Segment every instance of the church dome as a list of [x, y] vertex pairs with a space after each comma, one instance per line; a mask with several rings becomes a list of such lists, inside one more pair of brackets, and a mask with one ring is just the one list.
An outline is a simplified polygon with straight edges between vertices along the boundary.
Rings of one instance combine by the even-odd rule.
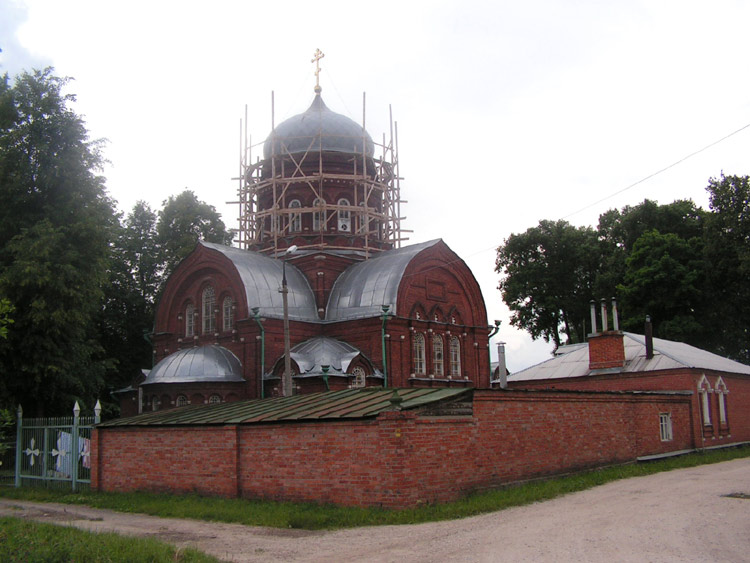
[[327, 107], [318, 92], [309, 108], [303, 113], [294, 116], [280, 123], [266, 140], [263, 149], [264, 159], [287, 154], [297, 154], [309, 151], [316, 152], [333, 152], [353, 154], [363, 154], [363, 132], [364, 134], [364, 151], [367, 157], [374, 156], [374, 145], [372, 139], [362, 126], [346, 116], [333, 112]]
[[150, 372], [143, 384], [162, 383], [214, 382], [243, 382], [241, 361], [230, 351], [223, 347], [215, 345], [193, 347], [178, 351], [159, 361]]

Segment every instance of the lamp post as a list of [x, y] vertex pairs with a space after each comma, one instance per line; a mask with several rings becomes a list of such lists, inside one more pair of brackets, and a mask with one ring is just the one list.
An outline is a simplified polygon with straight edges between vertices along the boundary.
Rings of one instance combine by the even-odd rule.
[[260, 331], [261, 347], [260, 374], [260, 399], [264, 398], [264, 385], [265, 363], [265, 331], [259, 315], [260, 307], [253, 307], [251, 310], [255, 321], [259, 327]]
[[286, 257], [297, 250], [297, 245], [291, 245], [282, 255], [282, 289], [281, 289], [283, 305], [283, 319], [284, 341], [284, 372], [282, 380], [282, 396], [287, 397], [292, 395], [291, 361], [290, 354], [290, 340], [289, 325], [288, 302], [288, 289], [286, 275]]

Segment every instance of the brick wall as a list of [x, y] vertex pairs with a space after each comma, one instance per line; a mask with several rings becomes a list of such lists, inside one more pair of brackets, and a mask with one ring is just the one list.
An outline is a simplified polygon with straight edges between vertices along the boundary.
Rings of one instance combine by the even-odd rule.
[[[635, 395], [629, 394], [475, 390], [473, 417], [424, 417], [410, 411], [382, 413], [376, 420], [212, 427], [170, 428], [104, 428], [95, 430], [92, 487], [104, 490], [195, 491], [208, 494], [284, 500], [327, 502], [351, 505], [369, 505], [399, 508], [423, 503], [452, 500], [474, 489], [487, 488], [513, 481], [634, 460], [638, 456], [693, 448], [690, 398], [683, 395]], [[669, 442], [660, 441], [658, 414], [662, 412], [671, 412], [675, 437]]]

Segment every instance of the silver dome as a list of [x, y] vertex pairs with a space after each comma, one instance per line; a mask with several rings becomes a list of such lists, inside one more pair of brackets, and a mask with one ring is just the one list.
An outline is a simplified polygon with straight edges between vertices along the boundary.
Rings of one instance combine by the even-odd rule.
[[225, 348], [217, 345], [188, 348], [174, 353], [161, 360], [150, 372], [142, 385], [157, 383], [216, 382], [243, 382], [241, 362], [232, 352]]

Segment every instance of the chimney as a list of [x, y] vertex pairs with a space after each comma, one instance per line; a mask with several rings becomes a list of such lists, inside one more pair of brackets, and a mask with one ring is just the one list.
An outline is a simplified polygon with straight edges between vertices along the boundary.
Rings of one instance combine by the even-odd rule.
[[653, 329], [651, 320], [650, 316], [646, 316], [645, 327], [644, 333], [645, 337], [646, 359], [652, 359], [654, 354], [653, 353]]
[[[588, 340], [589, 360], [589, 369], [591, 370], [623, 367], [625, 364], [625, 359], [623, 334], [619, 329], [619, 321], [617, 317], [617, 312], [616, 301], [612, 299], [613, 321], [614, 330], [608, 331], [607, 314], [607, 306], [606, 299], [601, 299], [601, 313], [602, 331], [591, 335]], [[592, 316], [595, 309], [593, 300], [592, 302]], [[596, 319], [592, 317], [592, 326]]]
[[593, 335], [597, 333], [596, 310], [596, 302], [592, 299], [590, 303], [591, 313], [591, 334]]
[[498, 376], [500, 388], [504, 389], [507, 388], [507, 370], [506, 366], [505, 343], [503, 342], [497, 342], [498, 360]]

